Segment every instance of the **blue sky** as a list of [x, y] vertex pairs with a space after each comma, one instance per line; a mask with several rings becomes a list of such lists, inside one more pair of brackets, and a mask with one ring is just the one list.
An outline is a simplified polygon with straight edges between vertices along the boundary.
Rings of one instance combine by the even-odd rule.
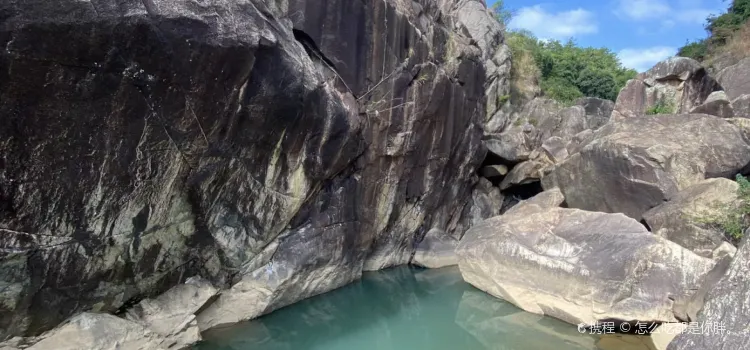
[[[678, 48], [686, 43], [686, 39], [696, 39], [705, 37], [703, 26], [708, 15], [720, 13], [726, 10], [728, 3], [721, 0], [505, 0], [506, 7], [514, 11], [514, 17], [510, 24], [511, 29], [523, 28], [532, 31], [538, 38], [565, 40], [572, 37], [581, 46], [607, 47], [618, 55], [625, 66], [641, 71], [646, 70], [658, 62], [675, 54]], [[487, 0], [489, 6], [496, 0]]]

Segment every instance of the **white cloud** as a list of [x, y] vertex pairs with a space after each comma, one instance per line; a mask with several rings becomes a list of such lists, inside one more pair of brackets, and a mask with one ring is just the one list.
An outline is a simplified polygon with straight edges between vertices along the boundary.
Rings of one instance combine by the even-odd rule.
[[[619, 4], [616, 8], [615, 12], [618, 16], [637, 21], [660, 19], [662, 20], [662, 28], [672, 28], [677, 23], [703, 24], [708, 16], [713, 13], [718, 13], [722, 9], [720, 1], [712, 0], [672, 0], [672, 3], [666, 0], [618, 0]], [[704, 2], [708, 2], [710, 6], [706, 7]]]
[[663, 0], [619, 0], [620, 4], [617, 9], [616, 13], [635, 20], [641, 20], [658, 18], [667, 14], [671, 11], [671, 8], [667, 2]]
[[680, 21], [689, 23], [702, 24], [706, 22], [707, 17], [713, 13], [717, 13], [717, 11], [713, 11], [706, 9], [687, 9], [681, 11], [676, 14], [676, 18]]
[[644, 49], [630, 48], [619, 51], [618, 57], [625, 67], [632, 68], [640, 72], [646, 71], [652, 67], [657, 63], [676, 54], [677, 49], [673, 47], [658, 46]]
[[530, 31], [538, 37], [561, 40], [584, 34], [590, 34], [598, 32], [598, 26], [593, 13], [580, 8], [573, 10], [554, 13], [549, 12], [539, 5], [530, 7], [526, 7], [519, 9], [509, 25], [510, 29], [525, 29]]

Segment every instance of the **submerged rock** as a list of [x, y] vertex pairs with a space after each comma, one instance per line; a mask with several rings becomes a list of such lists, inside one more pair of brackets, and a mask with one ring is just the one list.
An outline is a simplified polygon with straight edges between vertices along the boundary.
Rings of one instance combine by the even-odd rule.
[[557, 320], [523, 311], [514, 306], [499, 300], [495, 302], [490, 301], [479, 291], [472, 290], [463, 292], [455, 318], [455, 323], [475, 338], [488, 349], [546, 349], [554, 344], [555, 349], [562, 350], [594, 349], [596, 338], [592, 336], [580, 334], [575, 327], [566, 327]]
[[465, 280], [485, 292], [508, 301], [529, 312], [551, 316], [573, 324], [581, 323], [591, 325], [603, 320], [674, 322], [673, 299], [690, 293], [714, 264], [712, 260], [700, 257], [674, 243], [650, 233], [638, 222], [621, 214], [610, 214], [573, 209], [551, 208], [546, 210], [510, 213], [487, 220], [469, 230], [456, 249], [460, 270]]
[[654, 208], [643, 214], [644, 219], [654, 233], [670, 240], [702, 256], [711, 257], [713, 253], [722, 243], [726, 242], [726, 238], [721, 230], [715, 227], [710, 227], [710, 221], [721, 216], [730, 206], [735, 205], [738, 199], [737, 193], [739, 186], [735, 181], [722, 178], [715, 178], [702, 181], [679, 192], [669, 201]]
[[556, 166], [541, 180], [544, 188], [559, 187], [565, 195], [567, 204], [573, 208], [606, 212], [620, 212], [640, 221], [644, 212], [673, 198], [678, 192], [707, 178], [722, 177], [731, 177], [747, 168], [750, 163], [750, 147], [740, 128], [734, 125], [727, 120], [706, 115], [683, 114], [633, 118], [612, 121], [597, 131], [580, 147], [580, 151]]

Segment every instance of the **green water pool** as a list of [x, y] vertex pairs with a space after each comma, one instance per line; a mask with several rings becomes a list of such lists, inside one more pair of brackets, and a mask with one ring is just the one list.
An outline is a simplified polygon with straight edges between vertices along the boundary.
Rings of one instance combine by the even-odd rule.
[[554, 319], [527, 313], [510, 304], [494, 298], [476, 289], [463, 281], [457, 268], [426, 270], [408, 267], [401, 267], [365, 274], [362, 280], [342, 288], [292, 305], [252, 321], [209, 332], [204, 335], [205, 341], [195, 347], [196, 350], [473, 350], [547, 350], [642, 349], [634, 345], [602, 347], [602, 339], [592, 335], [579, 333], [576, 327]]

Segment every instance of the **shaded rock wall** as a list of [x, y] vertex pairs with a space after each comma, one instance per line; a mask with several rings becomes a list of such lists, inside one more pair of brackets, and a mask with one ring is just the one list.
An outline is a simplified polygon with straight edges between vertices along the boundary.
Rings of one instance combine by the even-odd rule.
[[93, 2], [32, 0], [0, 3], [0, 116], [0, 336], [38, 334], [82, 310], [115, 312], [198, 274], [225, 288], [249, 278], [271, 291], [248, 318], [353, 281], [365, 270], [407, 263], [427, 230], [455, 228], [476, 181], [474, 172], [484, 156], [480, 144], [485, 113], [486, 55], [470, 32], [456, 22], [460, 8], [447, 1], [355, 1], [165, 0]]

